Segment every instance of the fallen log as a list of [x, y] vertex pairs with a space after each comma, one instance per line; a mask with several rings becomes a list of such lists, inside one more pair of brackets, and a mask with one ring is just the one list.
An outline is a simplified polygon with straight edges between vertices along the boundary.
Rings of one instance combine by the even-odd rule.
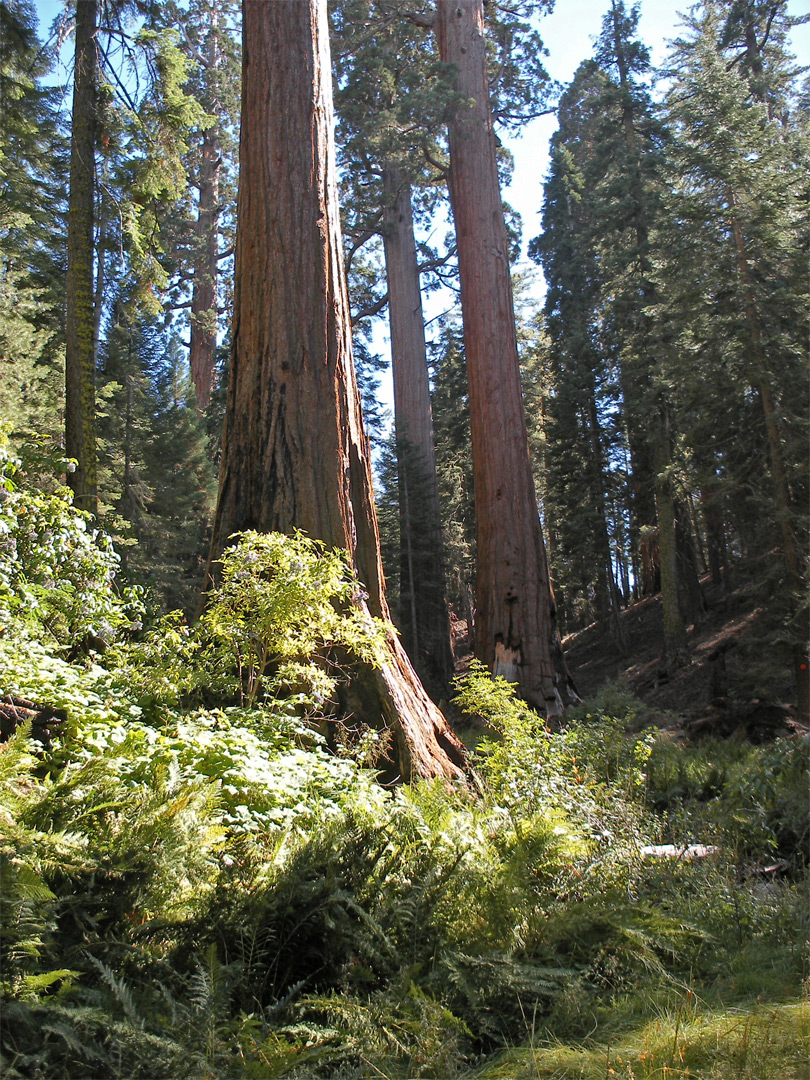
[[713, 845], [694, 844], [690, 845], [662, 844], [660, 845], [649, 845], [641, 848], [641, 853], [643, 857], [666, 858], [689, 861], [719, 854], [721, 849], [717, 846]]
[[0, 699], [0, 743], [4, 743], [24, 724], [30, 721], [31, 726], [30, 735], [46, 749], [51, 748], [52, 738], [59, 733], [59, 728], [68, 721], [65, 710], [42, 705], [22, 698], [16, 698], [11, 695], [6, 695]]

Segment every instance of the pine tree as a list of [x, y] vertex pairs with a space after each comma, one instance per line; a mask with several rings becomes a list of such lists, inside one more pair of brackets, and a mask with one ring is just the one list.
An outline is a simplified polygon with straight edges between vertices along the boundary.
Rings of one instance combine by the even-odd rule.
[[[77, 0], [73, 28], [76, 44], [71, 141], [71, 172], [68, 220], [68, 267], [66, 283], [66, 452], [79, 462], [70, 479], [78, 505], [96, 509], [95, 447], [95, 373], [100, 331], [104, 318], [108, 252], [114, 243], [126, 254], [127, 292], [148, 311], [159, 312], [169, 279], [163, 264], [165, 235], [161, 231], [161, 211], [166, 204], [176, 204], [184, 195], [187, 182], [181, 160], [187, 151], [188, 132], [203, 115], [200, 105], [183, 90], [189, 63], [177, 47], [177, 32], [158, 23], [154, 6], [142, 13], [137, 4], [119, 0], [99, 6], [95, 0]], [[104, 163], [97, 176], [96, 156]]]
[[95, 410], [95, 333], [93, 288], [95, 167], [97, 92], [97, 65], [96, 56], [97, 0], [76, 0], [74, 77], [71, 140], [70, 189], [68, 223], [68, 260], [66, 286], [66, 367], [65, 448], [67, 456], [76, 459], [76, 468], [68, 477], [78, 508], [95, 512], [97, 500]]
[[[663, 273], [680, 339], [693, 410], [704, 413], [699, 435], [713, 424], [714, 438], [696, 449], [703, 461], [715, 461], [711, 483], [755, 485], [759, 493], [753, 519], [775, 522], [788, 599], [785, 641], [792, 652], [800, 709], [808, 708], [807, 650], [802, 626], [806, 587], [802, 568], [808, 533], [801, 508], [807, 505], [806, 447], [808, 383], [804, 348], [795, 331], [808, 316], [805, 276], [807, 144], [789, 118], [792, 65], [783, 48], [788, 24], [781, 4], [768, 15], [754, 5], [733, 4], [701, 9], [689, 23], [689, 36], [676, 43], [672, 66], [674, 81], [665, 106], [674, 137], [669, 154], [671, 193], [668, 202], [671, 225], [666, 234]], [[730, 59], [725, 51], [735, 39], [730, 31], [742, 19], [747, 50]], [[755, 19], [746, 23], [746, 12], [770, 23], [766, 46], [751, 54], [751, 41], [765, 41]], [[747, 418], [744, 440], [728, 419]], [[770, 550], [774, 530], [769, 527], [759, 549]]]
[[532, 247], [536, 255], [543, 257], [557, 285], [549, 294], [550, 329], [574, 370], [557, 372], [568, 384], [590, 463], [589, 507], [595, 567], [604, 567], [593, 580], [604, 618], [612, 608], [614, 626], [619, 587], [612, 578], [605, 468], [609, 443], [601, 433], [600, 398], [607, 418], [616, 411], [608, 401], [616, 392], [632, 471], [630, 495], [631, 527], [636, 549], [635, 576], [642, 593], [662, 589], [665, 667], [675, 668], [687, 659], [685, 622], [679, 585], [682, 568], [691, 568], [692, 560], [683, 557], [690, 540], [675, 488], [673, 402], [667, 364], [667, 344], [660, 315], [661, 297], [655, 279], [651, 235], [660, 214], [661, 133], [655, 119], [645, 77], [649, 69], [647, 50], [635, 37], [638, 9], [627, 13], [621, 0], [612, 0], [596, 49], [595, 60], [582, 66], [567, 96], [556, 143], [555, 173], [547, 189], [547, 219], [552, 231]]
[[122, 568], [129, 579], [149, 586], [164, 609], [182, 608], [188, 616], [195, 610], [202, 576], [215, 495], [215, 477], [185, 358], [177, 334], [143, 312], [127, 295], [118, 295], [101, 348], [98, 388], [99, 480], [100, 512], [104, 527], [114, 536], [122, 556]]
[[593, 170], [594, 149], [602, 117], [601, 103], [607, 79], [599, 66], [591, 61], [581, 65], [559, 105], [560, 128], [552, 140], [551, 172], [545, 188], [543, 234], [532, 243], [531, 252], [542, 263], [548, 288], [546, 310], [550, 344], [550, 376], [554, 391], [548, 402], [548, 438], [554, 449], [548, 456], [546, 484], [559, 541], [557, 552], [573, 627], [597, 619], [611, 632], [620, 648], [626, 648], [618, 618], [621, 601], [614, 569], [610, 534], [614, 527], [609, 510], [610, 491], [616, 482], [607, 466], [619, 433], [612, 418], [620, 407], [620, 394], [602, 338], [602, 279], [596, 243], [602, 224], [587, 186]]

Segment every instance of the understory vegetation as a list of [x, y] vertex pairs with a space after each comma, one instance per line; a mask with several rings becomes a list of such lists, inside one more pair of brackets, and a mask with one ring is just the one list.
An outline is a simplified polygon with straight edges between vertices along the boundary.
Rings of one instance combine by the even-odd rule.
[[457, 686], [456, 704], [479, 730], [468, 789], [425, 783], [387, 789], [376, 780], [386, 740], [341, 711], [342, 687], [351, 665], [376, 662], [381, 628], [354, 615], [356, 583], [342, 557], [303, 537], [243, 535], [224, 557], [220, 582], [201, 621], [190, 627], [180, 615], [155, 616], [144, 593], [117, 586], [118, 555], [56, 480], [43, 481], [43, 466], [4, 456], [0, 468], [0, 671], [5, 742], [0, 749], [0, 886], [2, 893], [2, 1065], [5, 1078], [80, 1078], [462, 1077], [701, 1078], [705, 1080], [797, 1080], [808, 1075], [810, 1016], [803, 988], [808, 977], [808, 738], [789, 738], [754, 747], [741, 741], [669, 742], [621, 686], [608, 687], [553, 735], [507, 684], [474, 664]]

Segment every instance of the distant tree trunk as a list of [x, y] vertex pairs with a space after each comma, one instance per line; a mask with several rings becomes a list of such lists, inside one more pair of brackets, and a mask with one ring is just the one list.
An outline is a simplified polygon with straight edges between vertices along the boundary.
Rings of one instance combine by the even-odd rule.
[[700, 502], [706, 529], [706, 538], [708, 553], [708, 561], [712, 584], [728, 588], [728, 566], [726, 528], [720, 502], [719, 485], [710, 481], [702, 484], [700, 490]]
[[[569, 685], [555, 624], [555, 611], [532, 474], [520, 378], [506, 230], [499, 187], [486, 66], [482, 0], [437, 0], [435, 27], [441, 60], [456, 67], [455, 87], [471, 104], [456, 111], [449, 122], [450, 171], [449, 184], [458, 244], [464, 335], [468, 378], [477, 528], [477, 593], [475, 638], [477, 655], [495, 673], [518, 682], [521, 696], [548, 716], [560, 715]], [[555, 671], [555, 655], [564, 671]]]
[[446, 598], [443, 545], [420, 285], [412, 212], [410, 186], [395, 166], [389, 163], [383, 173], [385, 199], [383, 235], [388, 289], [399, 487], [401, 560], [400, 591], [402, 608], [401, 629], [403, 642], [418, 671], [440, 688], [446, 688], [453, 671], [450, 623]]
[[[219, 216], [219, 181], [221, 165], [221, 150], [218, 125], [214, 124], [203, 132], [200, 165], [198, 214], [191, 315], [189, 365], [200, 413], [207, 408], [213, 388], [216, 365], [217, 327], [217, 295]], [[219, 64], [218, 13], [215, 5], [211, 13], [212, 25], [208, 35], [206, 64], [211, 71]]]
[[707, 610], [706, 600], [701, 584], [694, 538], [687, 504], [681, 499], [676, 499], [674, 504], [675, 516], [676, 546], [678, 561], [678, 582], [681, 599], [681, 613], [687, 624], [697, 625], [705, 615]]
[[625, 656], [629, 651], [629, 644], [621, 618], [621, 600], [613, 568], [608, 527], [607, 502], [606, 493], [607, 479], [597, 405], [595, 380], [591, 371], [588, 388], [588, 412], [591, 447], [590, 462], [591, 503], [594, 516], [594, 544], [598, 562], [596, 570], [597, 584], [597, 613], [600, 623], [607, 629], [619, 652]]
[[661, 590], [662, 600], [664, 645], [664, 664], [668, 673], [688, 662], [688, 651], [685, 625], [680, 608], [678, 592], [678, 558], [675, 519], [675, 499], [671, 474], [671, 458], [668, 416], [663, 406], [656, 426], [659, 430], [655, 445], [656, 451], [655, 493], [658, 522], [658, 544], [660, 557]]
[[104, 306], [104, 291], [106, 283], [106, 257], [108, 214], [108, 204], [107, 191], [105, 182], [108, 176], [108, 162], [105, 158], [103, 170], [103, 179], [100, 188], [98, 204], [98, 235], [96, 245], [96, 265], [94, 289], [93, 353], [94, 372], [98, 363], [102, 318]]
[[[232, 356], [221, 463], [219, 496], [208, 569], [209, 579], [216, 575], [216, 561], [234, 532], [248, 529], [289, 532], [296, 528], [331, 545], [345, 547], [367, 593], [367, 608], [375, 615], [388, 619], [365, 438], [351, 354], [351, 327], [343, 263], [334, 165], [331, 76], [325, 2], [267, 3], [262, 0], [245, 0], [243, 7], [243, 71], [239, 193]], [[354, 708], [370, 723], [383, 722], [392, 728], [402, 777], [461, 777], [462, 748], [422, 687], [392, 629], [388, 639], [388, 661], [381, 671], [360, 673], [352, 686]]]
[[95, 410], [95, 364], [93, 287], [94, 235], [94, 170], [96, 111], [96, 0], [78, 0], [76, 7], [74, 87], [73, 91], [68, 228], [68, 259], [66, 283], [66, 377], [65, 450], [67, 456], [77, 460], [77, 469], [67, 477], [78, 507], [95, 513], [97, 505]]
[[649, 378], [623, 363], [620, 373], [622, 395], [625, 405], [625, 421], [631, 471], [631, 505], [633, 538], [637, 541], [640, 561], [637, 588], [640, 596], [651, 596], [660, 591], [660, 566], [656, 523], [655, 474], [649, 436]]

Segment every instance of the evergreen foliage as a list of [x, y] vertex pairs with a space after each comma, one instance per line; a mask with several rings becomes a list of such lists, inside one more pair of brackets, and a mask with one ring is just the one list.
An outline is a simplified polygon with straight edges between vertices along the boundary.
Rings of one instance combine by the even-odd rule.
[[471, 629], [475, 586], [475, 516], [466, 375], [461, 327], [451, 324], [445, 326], [433, 346], [431, 360], [433, 389], [432, 398], [439, 490], [444, 528], [448, 582], [448, 597], [458, 617], [467, 620]]
[[114, 309], [101, 351], [99, 433], [101, 517], [121, 547], [124, 570], [135, 580], [150, 586], [165, 611], [181, 607], [189, 614], [195, 609], [203, 575], [205, 550], [213, 511], [215, 480], [203, 419], [199, 416], [185, 361], [176, 333], [141, 311], [131, 298], [121, 295]]
[[[743, 66], [728, 62], [719, 10], [708, 9], [690, 26], [690, 36], [678, 43], [672, 61], [677, 77], [665, 103], [673, 138], [668, 165], [668, 225], [661, 238], [667, 255], [661, 259], [661, 274], [669, 299], [668, 313], [679, 354], [678, 377], [684, 400], [683, 429], [699, 476], [712, 502], [720, 503], [728, 546], [761, 560], [762, 578], [771, 582], [775, 642], [806, 655], [804, 570], [797, 552], [808, 550], [804, 509], [808, 499], [806, 449], [808, 383], [805, 350], [796, 329], [808, 318], [803, 249], [806, 232], [806, 137], [786, 114], [794, 71], [783, 45], [787, 19], [781, 11], [774, 16], [773, 37], [759, 61], [759, 80], [769, 80], [771, 88], [755, 96]], [[782, 559], [776, 564], [772, 556], [775, 532]]]
[[65, 235], [64, 230], [66, 167], [64, 134], [59, 121], [57, 92], [42, 85], [53, 66], [53, 54], [38, 41], [31, 6], [18, 2], [0, 4], [0, 414], [13, 421], [12, 441], [15, 445], [36, 430], [48, 431], [58, 440], [59, 411], [63, 406], [63, 346], [62, 309], [64, 298]]
[[593, 59], [583, 62], [560, 102], [560, 128], [552, 142], [552, 170], [545, 187], [544, 233], [530, 245], [550, 284], [545, 308], [551, 351], [544, 421], [546, 443], [556, 449], [545, 458], [544, 508], [557, 533], [551, 559], [568, 628], [596, 619], [615, 628], [617, 610], [634, 593], [665, 589], [664, 622], [670, 656], [683, 656], [684, 627], [699, 622], [706, 608], [698, 577], [708, 570], [718, 588], [729, 582], [743, 561], [758, 568], [773, 619], [767, 644], [775, 657], [793, 656], [800, 710], [806, 711], [808, 655], [804, 629], [807, 532], [796, 511], [807, 503], [806, 454], [806, 366], [797, 329], [806, 319], [803, 258], [806, 133], [801, 124], [796, 67], [785, 46], [792, 22], [783, 5], [706, 4], [686, 19], [686, 35], [672, 45], [663, 108], [655, 107], [650, 91], [648, 54], [635, 34], [639, 12], [615, 1], [607, 13]]

